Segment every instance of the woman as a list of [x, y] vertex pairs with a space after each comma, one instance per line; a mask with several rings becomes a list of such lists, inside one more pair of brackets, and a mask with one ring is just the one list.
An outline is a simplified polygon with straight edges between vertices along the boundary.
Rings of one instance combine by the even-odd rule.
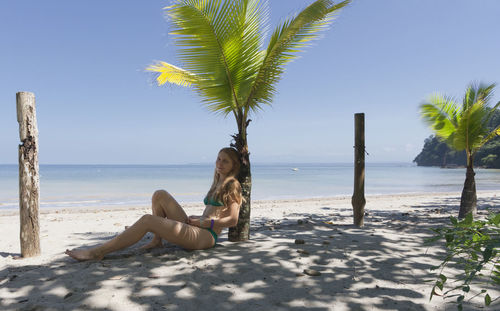
[[223, 148], [219, 152], [217, 157], [213, 183], [204, 200], [206, 207], [201, 216], [188, 216], [176, 200], [167, 192], [163, 190], [156, 191], [152, 198], [152, 215], [148, 214], [143, 216], [131, 226], [111, 240], [93, 248], [77, 250], [66, 250], [66, 254], [77, 260], [100, 260], [107, 254], [130, 246], [140, 241], [147, 232], [155, 233], [152, 241], [143, 247], [145, 249], [157, 247], [162, 245], [162, 239], [187, 249], [207, 249], [215, 246], [218, 236], [223, 228], [235, 226], [238, 221], [239, 210], [242, 200], [241, 187], [236, 177], [239, 171], [240, 165], [238, 152], [232, 148]]

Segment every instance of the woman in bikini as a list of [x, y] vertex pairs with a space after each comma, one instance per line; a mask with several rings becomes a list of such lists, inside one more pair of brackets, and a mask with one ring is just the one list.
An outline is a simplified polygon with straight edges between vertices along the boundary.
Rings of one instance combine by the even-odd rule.
[[66, 254], [79, 261], [90, 260], [100, 260], [107, 254], [130, 246], [141, 240], [147, 232], [151, 232], [155, 235], [151, 242], [143, 247], [147, 249], [162, 246], [162, 239], [184, 248], [193, 250], [206, 249], [215, 246], [218, 236], [223, 228], [232, 227], [236, 225], [238, 221], [239, 211], [242, 200], [241, 187], [236, 177], [239, 171], [240, 163], [238, 152], [232, 148], [223, 148], [219, 152], [217, 157], [213, 183], [204, 200], [206, 207], [201, 216], [188, 216], [176, 200], [167, 192], [163, 190], [159, 190], [154, 193], [152, 199], [152, 215], [148, 214], [143, 216], [123, 232], [112, 239], [94, 248], [66, 250]]

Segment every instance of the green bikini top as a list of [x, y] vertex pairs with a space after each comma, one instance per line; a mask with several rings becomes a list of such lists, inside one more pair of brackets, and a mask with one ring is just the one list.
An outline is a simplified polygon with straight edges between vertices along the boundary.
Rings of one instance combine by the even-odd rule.
[[203, 202], [204, 202], [205, 205], [218, 206], [223, 206], [224, 204], [222, 202], [214, 200], [213, 198], [208, 199], [208, 197], [205, 197]]

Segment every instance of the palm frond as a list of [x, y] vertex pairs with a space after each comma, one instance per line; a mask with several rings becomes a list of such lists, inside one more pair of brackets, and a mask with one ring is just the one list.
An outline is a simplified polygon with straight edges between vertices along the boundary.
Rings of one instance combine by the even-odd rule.
[[161, 86], [168, 82], [174, 84], [182, 86], [189, 87], [198, 80], [195, 75], [183, 69], [167, 63], [160, 61], [155, 64], [151, 65], [146, 68], [147, 71], [151, 71], [156, 73], [156, 79], [157, 83]]
[[317, 0], [302, 11], [296, 16], [287, 20], [277, 27], [273, 33], [270, 40], [260, 69], [247, 99], [247, 105], [249, 109], [256, 110], [260, 108], [262, 104], [271, 104], [273, 97], [276, 92], [276, 85], [284, 72], [286, 64], [298, 57], [297, 53], [302, 51], [302, 49], [310, 45], [312, 41], [318, 38], [320, 33], [328, 28], [335, 16], [341, 8], [345, 7], [351, 0], [348, 0], [335, 4], [330, 0]]
[[166, 12], [173, 26], [171, 33], [174, 37], [174, 42], [179, 48], [178, 54], [183, 67], [200, 78], [195, 86], [196, 91], [202, 96], [203, 102], [209, 106], [223, 102], [233, 104], [234, 99], [226, 71], [222, 49], [222, 42], [229, 36], [232, 14], [232, 2], [227, 1], [222, 4], [221, 0], [208, 1], [204, 0], [178, 0], [175, 4], [166, 8]]
[[496, 85], [495, 83], [487, 85], [482, 83], [473, 82], [469, 84], [467, 88], [463, 99], [462, 110], [465, 111], [475, 103], [479, 101], [489, 102], [493, 95], [493, 90]]
[[495, 113], [498, 108], [499, 106], [500, 108], [500, 101], [498, 102], [496, 102], [498, 103], [494, 105], [492, 109], [490, 109], [486, 118], [488, 122], [489, 122], [492, 117], [493, 117]]
[[264, 24], [268, 19], [268, 10], [266, 5], [262, 5], [263, 1], [257, 0], [178, 0], [175, 4], [166, 8], [166, 12], [173, 25], [174, 42], [179, 48], [179, 58], [184, 68], [197, 77], [197, 82], [193, 85], [209, 110], [226, 115], [234, 110], [241, 110], [241, 103], [248, 94], [262, 62], [262, 49], [263, 39], [261, 33]]
[[156, 80], [159, 84], [172, 83], [185, 86], [192, 86], [201, 97], [203, 102], [211, 111], [226, 115], [232, 112], [242, 122], [246, 120], [248, 112], [252, 110], [257, 111], [265, 104], [271, 104], [272, 98], [276, 91], [276, 85], [284, 71], [284, 65], [298, 57], [297, 53], [319, 37], [319, 33], [330, 25], [336, 13], [351, 1], [346, 0], [337, 4], [330, 0], [316, 0], [297, 15], [277, 27], [271, 38], [266, 50], [263, 45], [263, 33], [267, 28], [269, 13], [267, 0], [176, 0], [173, 5], [165, 8], [166, 13], [172, 25], [171, 33], [174, 37], [174, 42], [178, 47], [178, 56], [182, 68], [163, 62], [150, 65], [147, 70], [157, 73]]
[[486, 143], [497, 136], [500, 136], [500, 125], [499, 125], [487, 135], [483, 138], [479, 144], [478, 149], [484, 145]]
[[[480, 143], [485, 135], [488, 133], [487, 122], [484, 121], [488, 111], [485, 104], [482, 100], [477, 100], [474, 104], [464, 111], [462, 111], [462, 117], [456, 129], [453, 145], [458, 150], [468, 149], [472, 152], [480, 147]], [[480, 98], [476, 96], [476, 100]]]
[[428, 100], [422, 104], [420, 106], [421, 115], [424, 120], [435, 132], [437, 136], [444, 140], [449, 140], [452, 135], [455, 131], [458, 125], [459, 119], [458, 120], [459, 111], [456, 105], [451, 98], [446, 97], [440, 94], [435, 94], [430, 96]]
[[435, 132], [437, 136], [445, 139], [448, 145], [454, 149], [459, 150], [466, 150], [468, 155], [476, 152], [488, 141], [500, 133], [499, 127], [492, 131], [488, 130], [488, 124], [496, 109], [500, 106], [500, 101], [492, 109], [487, 105], [492, 96], [495, 84], [488, 85], [477, 83], [472, 83], [467, 88], [463, 98], [461, 107], [458, 108], [456, 104], [450, 99], [438, 94], [431, 96], [428, 101], [420, 106], [421, 114], [423, 118], [431, 127]]
[[[234, 13], [233, 11], [235, 24], [230, 35], [223, 45], [225, 60], [227, 67], [227, 73], [231, 80], [238, 108], [242, 108], [250, 90], [252, 84], [262, 63], [263, 29], [265, 29], [269, 16], [269, 10], [267, 5], [267, 1], [253, 0], [239, 0], [235, 2]], [[235, 108], [221, 105], [217, 108], [228, 113]]]
[[467, 149], [473, 153], [479, 149], [484, 144], [484, 140], [488, 135], [488, 126], [489, 119], [492, 115], [488, 103], [492, 97], [495, 84], [471, 83], [466, 90], [463, 101], [461, 117], [453, 143], [457, 149]]

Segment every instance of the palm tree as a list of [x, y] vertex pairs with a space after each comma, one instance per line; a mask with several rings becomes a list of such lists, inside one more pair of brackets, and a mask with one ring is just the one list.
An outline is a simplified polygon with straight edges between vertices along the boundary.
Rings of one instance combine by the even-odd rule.
[[156, 80], [159, 85], [169, 83], [193, 88], [200, 96], [208, 109], [225, 117], [230, 114], [234, 115], [237, 125], [238, 132], [232, 136], [234, 140], [232, 144], [241, 154], [242, 166], [239, 178], [245, 202], [240, 209], [239, 224], [229, 230], [229, 240], [236, 241], [249, 239], [250, 215], [251, 174], [247, 135], [247, 128], [251, 120], [249, 116], [259, 110], [265, 105], [270, 105], [276, 92], [276, 85], [283, 75], [286, 64], [297, 58], [297, 53], [319, 36], [319, 32], [328, 28], [338, 11], [351, 1], [347, 0], [336, 4], [329, 0], [317, 0], [296, 15], [285, 21], [275, 29], [265, 49], [264, 38], [267, 27], [269, 11], [267, 1], [255, 0], [178, 0], [171, 6], [165, 8], [173, 27], [172, 32], [183, 68], [164, 62], [157, 62], [146, 69], [156, 73]]
[[421, 115], [428, 125], [433, 129], [437, 136], [446, 142], [450, 147], [459, 151], [466, 150], [467, 162], [466, 177], [461, 197], [461, 201], [459, 214], [459, 218], [463, 218], [469, 213], [475, 214], [477, 199], [473, 163], [476, 152], [487, 142], [496, 136], [500, 134], [500, 125], [492, 130], [488, 129], [488, 123], [491, 118], [500, 104], [500, 101], [491, 109], [488, 104], [492, 97], [495, 84], [486, 85], [472, 83], [467, 88], [460, 107], [452, 98], [439, 94], [432, 95], [429, 99], [420, 106]]

